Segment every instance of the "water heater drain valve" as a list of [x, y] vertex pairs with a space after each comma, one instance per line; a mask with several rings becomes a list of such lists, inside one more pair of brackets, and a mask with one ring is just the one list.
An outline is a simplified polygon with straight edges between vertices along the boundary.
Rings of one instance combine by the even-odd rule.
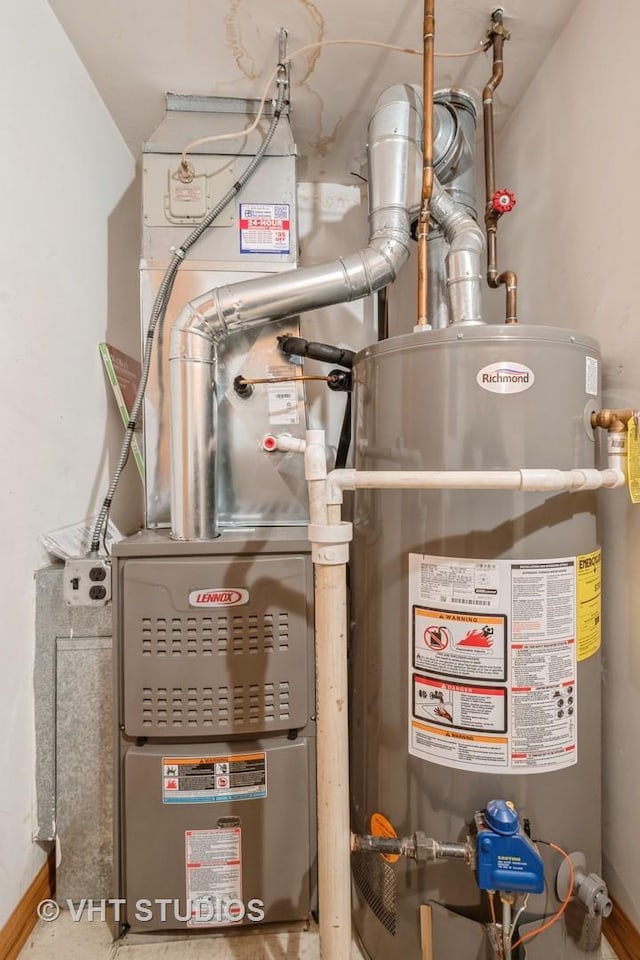
[[476, 842], [476, 871], [479, 889], [517, 893], [540, 893], [544, 891], [544, 866], [541, 856], [520, 825], [519, 816], [513, 804], [503, 800], [491, 800], [484, 811], [477, 813], [475, 819], [477, 833]]

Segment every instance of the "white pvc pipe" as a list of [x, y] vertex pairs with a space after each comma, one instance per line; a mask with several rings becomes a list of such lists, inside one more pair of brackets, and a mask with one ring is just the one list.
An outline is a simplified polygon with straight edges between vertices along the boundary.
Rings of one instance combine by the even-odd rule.
[[[318, 880], [320, 945], [320, 960], [348, 960], [351, 948], [350, 811], [349, 807], [347, 637], [346, 546], [342, 552], [346, 562], [323, 563], [321, 558], [331, 556], [331, 548], [323, 541], [312, 544], [315, 578], [315, 595], [317, 755]], [[320, 535], [336, 525], [336, 540], [344, 541], [339, 508], [326, 506], [326, 456], [323, 431], [308, 431], [305, 452], [305, 472], [309, 491], [311, 531]]]
[[342, 503], [342, 490], [369, 489], [406, 489], [517, 490], [531, 492], [574, 492], [582, 490], [594, 490], [603, 487], [612, 488], [624, 485], [625, 477], [621, 458], [616, 455], [610, 455], [609, 462], [614, 465], [602, 471], [587, 468], [563, 471], [555, 469], [528, 469], [508, 471], [368, 471], [342, 470], [332, 471], [328, 477], [328, 499], [330, 503]]
[[276, 437], [276, 449], [279, 451], [304, 453], [306, 447], [306, 441], [301, 438], [296, 438], [290, 435], [285, 434], [281, 434]]

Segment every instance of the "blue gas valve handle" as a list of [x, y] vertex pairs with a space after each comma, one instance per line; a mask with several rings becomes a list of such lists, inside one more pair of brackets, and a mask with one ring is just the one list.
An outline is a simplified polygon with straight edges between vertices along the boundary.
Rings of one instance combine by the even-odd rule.
[[544, 864], [537, 850], [521, 828], [518, 814], [513, 805], [503, 800], [491, 800], [483, 812], [476, 816], [477, 832], [476, 870], [479, 889], [518, 893], [542, 893], [544, 889]]

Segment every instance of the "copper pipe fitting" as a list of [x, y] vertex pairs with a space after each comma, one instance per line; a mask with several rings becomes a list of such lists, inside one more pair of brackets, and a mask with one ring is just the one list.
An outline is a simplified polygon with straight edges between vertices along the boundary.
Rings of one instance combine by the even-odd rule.
[[629, 420], [639, 412], [632, 409], [604, 409], [600, 411], [592, 413], [591, 418], [591, 425], [593, 429], [600, 428], [606, 429], [610, 432], [626, 432]]

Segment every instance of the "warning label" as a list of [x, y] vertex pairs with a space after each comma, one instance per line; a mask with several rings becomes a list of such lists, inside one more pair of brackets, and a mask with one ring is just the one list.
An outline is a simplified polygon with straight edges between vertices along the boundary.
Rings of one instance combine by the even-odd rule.
[[267, 796], [266, 761], [265, 753], [230, 756], [163, 758], [163, 803], [204, 803], [263, 798]]
[[207, 927], [228, 925], [242, 921], [244, 914], [242, 894], [241, 827], [226, 827], [218, 829], [186, 831], [185, 836], [186, 870], [186, 893], [191, 912], [190, 918], [187, 922], [188, 927]]
[[578, 661], [585, 660], [597, 652], [601, 645], [601, 551], [597, 550], [590, 554], [578, 556], [577, 561], [577, 657]]
[[290, 206], [286, 204], [252, 203], [241, 203], [239, 219], [240, 235], [240, 253], [290, 253], [291, 249], [290, 233], [291, 235]]
[[414, 636], [413, 664], [416, 669], [449, 676], [481, 680], [507, 680], [506, 616], [462, 614], [453, 611], [413, 606]]
[[628, 487], [631, 500], [634, 504], [640, 503], [640, 433], [638, 423], [638, 418], [635, 414], [628, 422], [627, 427], [627, 467]]
[[413, 554], [409, 556], [410, 647], [409, 656], [409, 754], [447, 766], [482, 772], [501, 768], [506, 772], [542, 772], [567, 767], [577, 762], [577, 638], [585, 637], [583, 650], [594, 650], [596, 621], [599, 645], [599, 551], [584, 556], [524, 562], [443, 558]]
[[414, 674], [414, 717], [450, 728], [478, 731], [506, 732], [506, 692], [505, 688], [477, 687], [444, 683]]
[[508, 738], [484, 736], [456, 731], [445, 731], [414, 721], [412, 725], [412, 754], [446, 766], [464, 769], [489, 771], [501, 768], [506, 773], [509, 763]]

